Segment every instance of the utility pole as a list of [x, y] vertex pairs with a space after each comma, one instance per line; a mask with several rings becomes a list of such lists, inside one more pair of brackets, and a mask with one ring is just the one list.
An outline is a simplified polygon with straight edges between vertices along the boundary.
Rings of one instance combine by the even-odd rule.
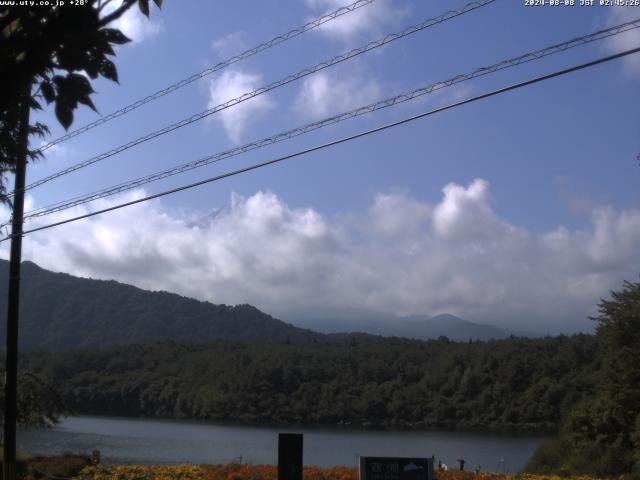
[[10, 248], [7, 324], [5, 377], [4, 443], [3, 480], [16, 480], [16, 431], [17, 409], [17, 380], [19, 307], [22, 241], [24, 202], [24, 192], [28, 151], [29, 117], [29, 97], [31, 93], [31, 82], [28, 82], [20, 100], [22, 111], [20, 121], [19, 132], [22, 148], [16, 159], [15, 172], [15, 181], [12, 216], [12, 232]]

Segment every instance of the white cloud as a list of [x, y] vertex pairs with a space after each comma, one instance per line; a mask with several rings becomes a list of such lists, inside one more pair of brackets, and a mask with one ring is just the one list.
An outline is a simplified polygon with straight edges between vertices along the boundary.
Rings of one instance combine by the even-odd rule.
[[[607, 50], [611, 53], [617, 53], [621, 51], [634, 48], [640, 46], [640, 29], [636, 28], [610, 38], [605, 45]], [[638, 18], [638, 7], [617, 7], [608, 9], [609, 12], [607, 22], [610, 25], [616, 25], [630, 21]], [[630, 73], [636, 76], [640, 76], [640, 54], [628, 55], [623, 60], [625, 65]]]
[[340, 73], [319, 72], [305, 79], [296, 98], [296, 109], [303, 115], [314, 118], [318, 118], [344, 111], [371, 103], [380, 97], [380, 87], [377, 81], [373, 78], [366, 79], [359, 75], [352, 73], [338, 74]]
[[[140, 42], [146, 39], [157, 35], [163, 31], [164, 25], [161, 19], [153, 18], [146, 18], [137, 7], [137, 3], [132, 6], [121, 17], [110, 24], [110, 27], [119, 29], [134, 42]], [[114, 11], [122, 4], [122, 0], [117, 0], [105, 7], [104, 16]], [[152, 15], [160, 11], [158, 10], [153, 10]]]
[[[24, 237], [24, 256], [46, 268], [94, 278], [115, 279], [150, 289], [162, 289], [218, 303], [251, 303], [274, 315], [290, 312], [313, 312], [318, 316], [328, 309], [357, 310], [401, 314], [431, 314], [450, 312], [475, 321], [495, 322], [515, 329], [553, 331], [588, 329], [591, 325], [585, 316], [595, 313], [595, 304], [612, 289], [620, 288], [623, 279], [635, 280], [640, 270], [640, 210], [617, 211], [610, 207], [594, 210], [589, 229], [571, 231], [561, 226], [550, 232], [536, 233], [516, 226], [498, 217], [489, 204], [489, 184], [479, 179], [465, 187], [451, 183], [444, 187], [442, 200], [431, 206], [403, 192], [377, 194], [365, 215], [352, 214], [332, 221], [311, 208], [292, 208], [271, 192], [259, 192], [247, 198], [233, 195], [230, 204], [195, 224], [175, 214], [167, 214], [159, 202], [147, 203]], [[102, 202], [101, 207], [144, 195], [140, 191], [116, 200]], [[0, 253], [7, 258], [7, 245], [2, 245]], [[47, 221], [67, 217], [67, 212]]]
[[246, 42], [245, 40], [246, 36], [244, 32], [239, 31], [235, 32], [229, 33], [212, 41], [212, 48], [217, 52], [219, 56], [224, 58], [239, 54], [246, 49]]
[[[218, 119], [222, 124], [227, 134], [233, 142], [238, 142], [249, 124], [273, 108], [274, 104], [267, 94], [263, 94], [214, 114], [214, 119]], [[261, 85], [261, 76], [236, 70], [226, 70], [218, 77], [209, 81], [209, 109], [255, 90]]]
[[510, 226], [498, 219], [491, 209], [488, 202], [489, 186], [487, 181], [477, 179], [472, 182], [468, 188], [452, 183], [446, 185], [443, 190], [445, 196], [442, 202], [435, 208], [433, 216], [433, 226], [436, 233], [443, 238], [454, 240], [471, 241], [481, 239], [490, 239], [509, 233]]
[[[423, 227], [431, 212], [430, 207], [411, 198], [407, 192], [397, 192], [393, 193], [378, 193], [375, 197], [372, 205], [369, 210], [369, 220], [373, 229], [374, 233], [392, 236], [407, 236], [407, 233], [416, 233], [419, 229]], [[398, 212], [404, 213], [398, 216]]]
[[[392, 0], [378, 0], [370, 4], [343, 15], [329, 22], [323, 24], [318, 30], [330, 36], [342, 39], [347, 40], [359, 34], [370, 32], [379, 34], [383, 29], [387, 25], [396, 23], [405, 16], [407, 12], [394, 6]], [[344, 0], [306, 0], [307, 5], [313, 10], [315, 15], [322, 15], [336, 10], [347, 5], [349, 3]]]

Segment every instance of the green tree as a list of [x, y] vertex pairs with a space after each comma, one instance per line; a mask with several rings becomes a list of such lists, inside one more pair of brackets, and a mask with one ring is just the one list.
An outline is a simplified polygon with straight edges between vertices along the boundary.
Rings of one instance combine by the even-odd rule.
[[[639, 413], [640, 401], [640, 283], [625, 282], [621, 291], [611, 293], [612, 300], [603, 300], [599, 305], [599, 315], [593, 319], [598, 322], [597, 334], [601, 341], [603, 357], [603, 366], [601, 382], [604, 390], [622, 409], [626, 415], [634, 415]], [[624, 419], [630, 422], [635, 420], [635, 416]]]
[[596, 437], [600, 439], [605, 438], [604, 452], [611, 460], [604, 473], [615, 474], [633, 472], [640, 477], [640, 464], [637, 451], [640, 451], [639, 432], [637, 427], [640, 422], [640, 283], [625, 282], [622, 290], [611, 293], [611, 300], [603, 300], [599, 305], [599, 315], [593, 319], [598, 322], [597, 334], [601, 342], [603, 362], [600, 384], [602, 389], [601, 396], [594, 408], [596, 413], [590, 417], [601, 423], [599, 428], [595, 429]]
[[567, 416], [558, 439], [538, 450], [530, 463], [530, 470], [542, 472], [557, 471], [574, 474], [592, 474], [609, 477], [625, 474], [631, 478], [640, 478], [640, 395], [640, 283], [625, 282], [621, 290], [611, 292], [611, 300], [602, 300], [599, 305], [599, 315], [593, 318], [597, 323], [596, 331], [599, 343], [601, 366], [595, 394], [574, 407]]
[[[90, 81], [101, 76], [117, 82], [117, 70], [109, 56], [115, 56], [114, 46], [130, 41], [120, 30], [108, 27], [134, 5], [136, 0], [82, 0], [80, 6], [62, 2], [56, 6], [24, 5], [20, 2], [0, 9], [0, 77], [3, 83], [0, 93], [0, 202], [9, 202], [4, 176], [9, 172], [15, 172], [16, 195], [12, 202], [13, 208], [11, 251], [11, 275], [9, 284], [10, 298], [7, 319], [7, 340], [5, 390], [6, 395], [5, 416], [5, 444], [3, 472], [4, 478], [15, 479], [15, 423], [22, 414], [28, 418], [37, 406], [19, 398], [17, 371], [17, 328], [18, 324], [21, 240], [26, 162], [39, 156], [38, 150], [29, 150], [29, 138], [34, 135], [45, 136], [48, 131], [47, 126], [41, 123], [29, 124], [30, 111], [42, 108], [41, 101], [55, 104], [55, 115], [66, 130], [73, 123], [73, 113], [79, 103], [95, 109], [91, 96], [94, 92]], [[149, 15], [149, 0], [137, 0], [142, 14]], [[154, 0], [157, 6], [161, 6], [161, 0]]]
[[[130, 41], [120, 30], [108, 27], [137, 2], [142, 14], [149, 15], [149, 0], [85, 0], [82, 6], [68, 4], [52, 7], [17, 5], [0, 8], [0, 75], [3, 85], [0, 91], [0, 201], [8, 201], [5, 174], [14, 170], [17, 163], [24, 153], [23, 119], [26, 108], [35, 110], [42, 109], [42, 99], [48, 104], [54, 104], [56, 117], [67, 130], [72, 123], [74, 111], [80, 103], [95, 110], [91, 97], [94, 92], [90, 81], [84, 74], [94, 80], [100, 76], [118, 82], [116, 66], [111, 59], [115, 54], [114, 46]], [[47, 126], [41, 123], [27, 126], [29, 135], [44, 136], [48, 131]], [[37, 151], [30, 150], [29, 159], [37, 158]], [[160, 8], [162, 0], [153, 1]]]
[[[66, 403], [63, 399], [60, 391], [51, 383], [45, 380], [39, 375], [24, 371], [21, 371], [18, 377], [18, 402], [17, 423], [22, 426], [26, 427], [30, 426], [45, 427], [51, 426], [59, 421], [59, 417], [69, 413]], [[3, 413], [2, 409], [4, 405], [4, 390], [0, 388], [0, 419]]]

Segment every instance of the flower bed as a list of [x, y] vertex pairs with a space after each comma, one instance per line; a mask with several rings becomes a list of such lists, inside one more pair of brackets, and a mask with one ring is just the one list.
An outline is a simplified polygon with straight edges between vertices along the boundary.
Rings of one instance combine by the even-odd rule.
[[[277, 480], [277, 467], [273, 465], [248, 465], [228, 464], [226, 465], [212, 465], [196, 466], [192, 465], [170, 466], [90, 466], [85, 468], [74, 478], [78, 480]], [[436, 480], [595, 480], [589, 477], [567, 477], [534, 475], [526, 474], [508, 475], [493, 473], [479, 473], [455, 471], [436, 471]], [[304, 480], [358, 480], [358, 472], [356, 468], [348, 467], [333, 467], [329, 468], [305, 467], [303, 474]]]

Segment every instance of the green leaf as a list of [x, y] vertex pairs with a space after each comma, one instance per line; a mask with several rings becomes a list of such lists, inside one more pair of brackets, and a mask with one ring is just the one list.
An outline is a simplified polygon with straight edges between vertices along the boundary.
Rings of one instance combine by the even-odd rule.
[[2, 33], [5, 38], [9, 38], [11, 36], [17, 31], [19, 26], [20, 26], [21, 19], [20, 18], [16, 18], [9, 24], [5, 27], [3, 28]]
[[72, 94], [79, 96], [87, 96], [92, 93], [94, 93], [94, 91], [89, 80], [84, 76], [76, 73], [72, 73], [67, 76], [67, 84], [72, 91]]
[[29, 103], [29, 107], [34, 110], [42, 110], [42, 108], [39, 102], [33, 97], [31, 97], [30, 101], [27, 103]]
[[42, 81], [44, 82], [41, 82], [41, 90], [44, 98], [47, 103], [48, 104], [52, 103], [55, 99], [55, 91], [53, 87], [50, 82], [46, 81]]
[[162, 6], [162, 0], [154, 0], [154, 2], [158, 8], [161, 8]]
[[115, 56], [115, 52], [111, 45], [107, 42], [105, 42], [100, 48], [100, 53], [107, 55], [110, 55]]
[[82, 96], [78, 98], [78, 102], [79, 102], [89, 107], [96, 112], [97, 112], [97, 110], [90, 97], [88, 96]]
[[73, 121], [73, 110], [67, 102], [61, 99], [56, 100], [55, 113], [58, 120], [67, 131]]
[[138, 3], [140, 11], [147, 17], [149, 17], [149, 0], [138, 0]]
[[64, 77], [60, 75], [56, 75], [53, 77], [53, 81], [58, 89], [64, 88], [65, 81], [65, 77]]
[[84, 69], [91, 79], [96, 79], [99, 74], [99, 70], [102, 57], [91, 56], [88, 60], [86, 64]]
[[105, 28], [101, 30], [103, 38], [107, 40], [107, 42], [120, 45], [132, 41], [118, 29], [109, 28]]
[[83, 69], [84, 64], [87, 63], [88, 51], [87, 45], [80, 43], [66, 44], [63, 48], [59, 49], [57, 56], [58, 63], [60, 68], [68, 71], [79, 70]]
[[50, 133], [49, 129], [47, 125], [40, 122], [36, 122], [34, 126], [30, 126], [30, 133], [32, 133], [39, 136], [44, 138], [46, 135]]
[[112, 61], [105, 59], [102, 60], [99, 70], [100, 74], [106, 78], [118, 83], [118, 77], [116, 67]]

